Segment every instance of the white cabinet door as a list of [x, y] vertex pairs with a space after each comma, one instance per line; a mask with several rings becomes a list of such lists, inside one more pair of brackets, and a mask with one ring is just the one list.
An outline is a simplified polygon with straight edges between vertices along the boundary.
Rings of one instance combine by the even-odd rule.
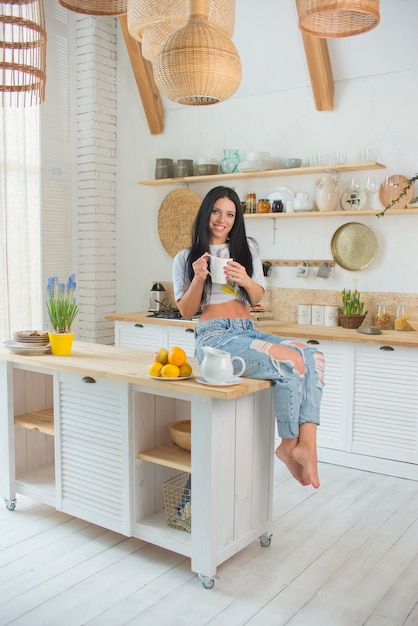
[[194, 338], [194, 327], [183, 327], [185, 326], [177, 327], [168, 325], [166, 328], [167, 336], [167, 348], [169, 349], [174, 346], [178, 346], [184, 349], [188, 356], [194, 356], [195, 339]]
[[136, 323], [117, 321], [115, 323], [115, 343], [117, 347], [125, 347], [132, 348], [155, 351], [159, 347], [164, 347], [166, 344], [166, 334], [165, 327], [161, 325]]
[[317, 441], [319, 447], [341, 450], [346, 449], [348, 436], [347, 431], [347, 426], [350, 422], [349, 418], [352, 405], [353, 353], [353, 345], [348, 343], [307, 339], [306, 343], [316, 346], [325, 356], [325, 381], [321, 405], [320, 424], [317, 433]]
[[131, 459], [129, 430], [131, 422], [128, 391], [128, 384], [120, 381], [96, 378], [64, 372], [60, 372], [56, 379], [55, 398], [55, 415], [59, 425], [55, 432], [58, 439], [56, 443], [57, 457], [56, 465], [58, 509], [104, 527], [131, 536], [131, 480], [130, 475]]
[[403, 347], [355, 344], [355, 367], [352, 446], [351, 452], [418, 464], [418, 354], [416, 349]]

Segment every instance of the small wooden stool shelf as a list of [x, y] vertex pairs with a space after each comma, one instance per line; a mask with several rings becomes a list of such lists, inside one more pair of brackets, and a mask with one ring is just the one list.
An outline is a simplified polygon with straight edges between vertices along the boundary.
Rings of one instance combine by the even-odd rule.
[[190, 452], [171, 443], [166, 443], [151, 449], [138, 453], [137, 458], [185, 472], [191, 472], [191, 454]]
[[36, 430], [49, 435], [54, 435], [54, 421], [53, 408], [29, 413], [13, 417], [15, 425], [32, 430]]

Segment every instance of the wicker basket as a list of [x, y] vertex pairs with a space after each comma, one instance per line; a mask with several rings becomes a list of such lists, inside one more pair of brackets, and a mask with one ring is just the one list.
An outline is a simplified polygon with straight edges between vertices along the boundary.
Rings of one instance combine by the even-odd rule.
[[175, 444], [184, 449], [190, 451], [191, 449], [191, 420], [181, 420], [170, 424], [169, 428], [171, 436]]
[[59, 3], [64, 7], [75, 12], [89, 15], [104, 16], [113, 16], [126, 14], [128, 9], [128, 0], [59, 0]]
[[166, 515], [166, 521], [168, 526], [174, 528], [186, 531], [191, 533], [191, 475], [188, 473], [183, 473], [163, 483], [164, 502]]
[[345, 328], [356, 329], [360, 327], [364, 320], [367, 314], [367, 310], [363, 315], [347, 315], [343, 314], [342, 310], [338, 308], [339, 325]]
[[357, 35], [370, 30], [377, 26], [380, 20], [379, 5], [379, 0], [298, 0], [299, 28], [306, 33], [323, 38], [336, 38]]

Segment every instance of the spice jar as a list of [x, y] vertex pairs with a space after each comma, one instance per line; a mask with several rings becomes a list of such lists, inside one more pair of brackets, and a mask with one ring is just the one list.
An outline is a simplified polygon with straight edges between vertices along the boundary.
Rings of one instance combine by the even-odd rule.
[[268, 199], [259, 199], [258, 203], [257, 204], [257, 213], [266, 213], [270, 212], [270, 203]]
[[412, 329], [408, 321], [410, 317], [407, 307], [405, 303], [401, 301], [397, 306], [396, 315], [394, 322], [394, 329], [400, 331], [404, 331]]
[[375, 323], [379, 328], [383, 330], [387, 330], [392, 328], [392, 316], [390, 312], [388, 304], [386, 301], [383, 301], [378, 304], [377, 310], [375, 316]]
[[169, 158], [156, 158], [155, 177], [155, 179], [173, 178], [173, 160]]
[[245, 211], [249, 214], [256, 213], [256, 193], [254, 192], [248, 192], [247, 195], [246, 203], [247, 207], [247, 211]]

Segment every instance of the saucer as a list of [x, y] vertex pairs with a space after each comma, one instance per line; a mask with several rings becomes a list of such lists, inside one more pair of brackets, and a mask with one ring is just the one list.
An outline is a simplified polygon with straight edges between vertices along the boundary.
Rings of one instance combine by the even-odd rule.
[[242, 378], [238, 377], [233, 377], [229, 379], [228, 379], [223, 383], [211, 383], [207, 381], [202, 378], [197, 378], [196, 381], [197, 382], [201, 384], [215, 386], [228, 386], [240, 384], [243, 380]]

